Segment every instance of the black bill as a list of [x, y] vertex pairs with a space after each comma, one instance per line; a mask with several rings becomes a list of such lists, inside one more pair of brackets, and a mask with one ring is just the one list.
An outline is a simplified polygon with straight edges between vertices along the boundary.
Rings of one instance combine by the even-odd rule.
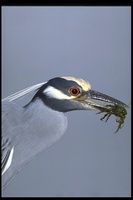
[[[129, 106], [124, 103], [114, 98], [99, 92], [93, 90], [89, 90], [88, 97], [91, 99], [97, 100], [113, 104], [117, 104], [119, 106], [127, 107]], [[101, 110], [107, 109], [108, 108], [103, 105], [98, 104], [94, 102], [91, 102], [91, 106], [96, 109]]]

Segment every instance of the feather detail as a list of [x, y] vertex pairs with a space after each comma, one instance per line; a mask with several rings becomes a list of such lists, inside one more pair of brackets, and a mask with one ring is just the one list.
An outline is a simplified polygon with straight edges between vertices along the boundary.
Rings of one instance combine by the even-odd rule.
[[25, 95], [28, 95], [33, 92], [39, 88], [44, 84], [47, 82], [43, 82], [38, 84], [37, 84], [26, 88], [15, 93], [9, 96], [2, 99], [2, 101], [7, 101], [11, 102], [12, 101], [21, 98], [19, 97], [24, 98]]

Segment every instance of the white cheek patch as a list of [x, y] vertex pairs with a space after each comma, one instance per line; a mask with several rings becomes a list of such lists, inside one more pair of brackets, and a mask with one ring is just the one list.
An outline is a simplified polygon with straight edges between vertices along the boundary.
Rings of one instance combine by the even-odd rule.
[[42, 92], [45, 94], [49, 97], [51, 98], [60, 99], [71, 99], [74, 98], [70, 96], [70, 97], [64, 94], [64, 93], [57, 89], [51, 86], [49, 86]]

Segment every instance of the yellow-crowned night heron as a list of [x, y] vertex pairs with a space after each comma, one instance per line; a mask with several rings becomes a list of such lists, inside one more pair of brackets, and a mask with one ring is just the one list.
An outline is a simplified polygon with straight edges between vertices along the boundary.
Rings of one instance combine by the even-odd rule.
[[[125, 104], [113, 98], [98, 92], [91, 90], [91, 87], [89, 83], [83, 80], [72, 77], [57, 77], [48, 81], [32, 86], [14, 94], [2, 100], [2, 166], [2, 184], [3, 188], [7, 185], [10, 180], [21, 170], [21, 168], [42, 151], [55, 143], [64, 133], [67, 127], [67, 118], [65, 114], [66, 112], [74, 110], [102, 110], [104, 106], [91, 101], [91, 99], [105, 101], [103, 102], [115, 103], [119, 105], [125, 105]], [[13, 101], [34, 91], [36, 91], [36, 93], [29, 103], [23, 107]]]

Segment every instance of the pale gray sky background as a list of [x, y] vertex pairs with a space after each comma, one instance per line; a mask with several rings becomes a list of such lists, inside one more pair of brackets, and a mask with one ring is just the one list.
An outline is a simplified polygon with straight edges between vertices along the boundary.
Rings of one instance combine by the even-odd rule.
[[[131, 102], [131, 7], [29, 7], [9, 7], [2, 7], [2, 95], [5, 97], [24, 88], [57, 76], [72, 76], [82, 78], [89, 81], [92, 85], [92, 89], [102, 92], [120, 100], [128, 104]], [[65, 134], [58, 142], [35, 158], [26, 166], [22, 170], [8, 186], [2, 195], [6, 197], [71, 197], [129, 197], [131, 194], [131, 112], [128, 108], [128, 115], [125, 121], [124, 127], [116, 134], [114, 134], [118, 124], [117, 124], [113, 115], [106, 124], [99, 119], [104, 115], [96, 115], [96, 111], [75, 111], [67, 113], [68, 119], [68, 128]]]

